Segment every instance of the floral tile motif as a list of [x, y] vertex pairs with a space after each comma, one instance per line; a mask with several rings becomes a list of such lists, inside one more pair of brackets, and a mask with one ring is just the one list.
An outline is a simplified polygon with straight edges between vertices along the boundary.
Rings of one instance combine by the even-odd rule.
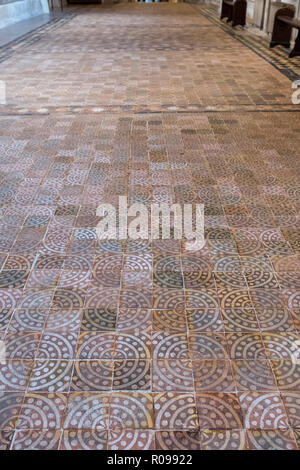
[[107, 450], [107, 431], [98, 430], [80, 429], [71, 429], [63, 431], [62, 438], [60, 443], [59, 450]]
[[20, 430], [16, 431], [14, 437], [13, 441], [12, 450], [58, 450], [61, 435], [61, 431], [51, 430], [49, 429], [45, 430], [28, 429], [24, 430]]
[[244, 417], [244, 427], [247, 429], [288, 429], [289, 426], [283, 402], [279, 394], [271, 392], [269, 393], [246, 392], [239, 394], [239, 398]]
[[236, 395], [232, 393], [196, 393], [196, 400], [199, 419], [200, 429], [211, 430], [234, 430], [243, 428], [243, 421], [242, 412], [239, 401]]
[[183, 430], [196, 429], [198, 428], [198, 419], [194, 394], [166, 392], [154, 396], [154, 423], [156, 429], [161, 429], [175, 430], [179, 429]]
[[272, 430], [248, 430], [247, 433], [248, 448], [251, 450], [298, 450], [298, 448], [293, 433], [289, 430], [276, 429]]
[[156, 450], [200, 450], [200, 431], [157, 431], [155, 434]]

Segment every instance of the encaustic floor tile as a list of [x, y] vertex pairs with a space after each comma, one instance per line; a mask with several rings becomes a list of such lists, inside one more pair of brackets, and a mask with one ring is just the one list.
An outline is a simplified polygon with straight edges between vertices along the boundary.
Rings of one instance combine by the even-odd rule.
[[[145, 5], [141, 2], [110, 6], [93, 5], [88, 8], [75, 7], [58, 19], [1, 48], [0, 75], [9, 85], [6, 105], [0, 109], [0, 449], [133, 450], [147, 449], [174, 450], [295, 449], [300, 446], [299, 400], [300, 274], [298, 163], [300, 140], [298, 125], [299, 110], [291, 102], [290, 82], [299, 77], [296, 61], [288, 60], [288, 51], [270, 49], [267, 39], [252, 34], [251, 28], [236, 30], [219, 19], [215, 11], [207, 6], [158, 2]], [[192, 251], [186, 240], [178, 240], [173, 219], [169, 239], [119, 239], [120, 219], [113, 239], [98, 239], [96, 228], [101, 218], [96, 212], [100, 203], [118, 205], [120, 196], [125, 196], [128, 204], [141, 203], [149, 210], [152, 204], [204, 204], [205, 245]], [[231, 84], [223, 70], [230, 71], [239, 57], [239, 73]], [[68, 44], [69, 53], [60, 61], [61, 43]], [[147, 25], [148, 34], [133, 26], [136, 22]], [[117, 24], [118, 33], [112, 43], [111, 28]], [[205, 32], [205, 53], [199, 32]], [[71, 86], [52, 86], [53, 81]], [[251, 74], [258, 78], [249, 86]], [[78, 65], [74, 81], [74, 59]], [[157, 79], [148, 81], [154, 70]]]

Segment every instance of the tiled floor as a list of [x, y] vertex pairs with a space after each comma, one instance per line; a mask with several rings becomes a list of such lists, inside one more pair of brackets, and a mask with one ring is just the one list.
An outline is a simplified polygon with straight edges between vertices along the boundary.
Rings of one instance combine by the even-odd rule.
[[[300, 365], [295, 359], [300, 339], [300, 255], [299, 183], [300, 107], [291, 103], [291, 81], [267, 60], [233, 36], [200, 7], [183, 4], [124, 4], [111, 7], [86, 7], [74, 9], [63, 18], [1, 49], [0, 77], [7, 85], [7, 105], [0, 106], [0, 262], [0, 338], [6, 343], [6, 362], [0, 365], [0, 449], [297, 449], [300, 444]], [[100, 202], [118, 203], [118, 196], [127, 194], [130, 202], [192, 202], [205, 204], [206, 244], [202, 251], [191, 254], [180, 241], [97, 241], [95, 227], [97, 223], [96, 208]], [[297, 59], [289, 66], [299, 70]]]

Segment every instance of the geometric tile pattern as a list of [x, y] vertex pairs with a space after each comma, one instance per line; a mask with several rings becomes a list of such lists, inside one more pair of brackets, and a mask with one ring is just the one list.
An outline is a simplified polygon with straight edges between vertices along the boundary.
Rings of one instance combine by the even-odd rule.
[[[291, 82], [252, 48], [245, 46], [243, 32], [228, 34], [228, 27], [219, 23], [209, 10], [184, 4], [125, 4], [103, 7], [93, 6], [69, 8], [66, 16], [35, 31], [1, 50], [0, 76], [7, 82], [7, 106], [0, 106], [0, 335], [6, 346], [6, 361], [0, 364], [0, 449], [91, 449], [100, 450], [143, 449], [173, 450], [296, 449], [300, 446], [300, 366], [296, 359], [300, 337], [300, 253], [299, 186], [300, 110], [290, 102]], [[179, 240], [97, 240], [95, 230], [99, 202], [117, 204], [119, 195], [127, 195], [129, 202], [205, 203], [205, 248], [191, 254]]]

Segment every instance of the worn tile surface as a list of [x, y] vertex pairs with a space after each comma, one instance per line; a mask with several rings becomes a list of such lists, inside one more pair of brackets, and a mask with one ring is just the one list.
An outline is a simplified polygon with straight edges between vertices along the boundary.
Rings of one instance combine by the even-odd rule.
[[[0, 449], [49, 449], [138, 450], [297, 449], [300, 444], [300, 252], [299, 185], [300, 107], [291, 103], [291, 80], [300, 74], [299, 59], [288, 61], [286, 51], [269, 49], [265, 40], [220, 22], [214, 12], [202, 6], [183, 4], [129, 4], [67, 8], [65, 15], [0, 49], [0, 76], [6, 83], [7, 105], [0, 105], [0, 339], [4, 341], [7, 359], [0, 363]], [[97, 240], [95, 228], [99, 220], [96, 211], [100, 203], [117, 204], [119, 195], [126, 195], [130, 203], [204, 203], [206, 246], [192, 254], [180, 240]]]

